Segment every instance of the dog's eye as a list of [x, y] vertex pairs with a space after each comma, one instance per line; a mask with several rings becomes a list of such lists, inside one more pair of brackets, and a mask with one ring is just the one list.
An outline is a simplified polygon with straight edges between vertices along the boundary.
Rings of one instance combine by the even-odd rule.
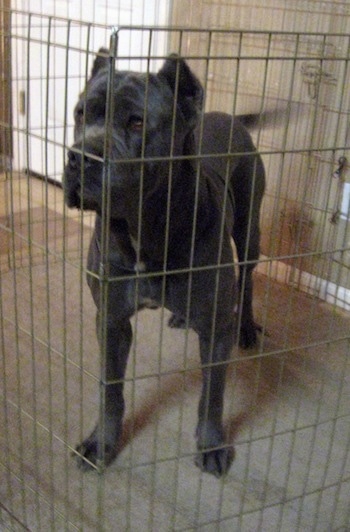
[[134, 115], [132, 115], [129, 119], [128, 126], [129, 130], [137, 132], [142, 131], [143, 127], [143, 120], [141, 117]]

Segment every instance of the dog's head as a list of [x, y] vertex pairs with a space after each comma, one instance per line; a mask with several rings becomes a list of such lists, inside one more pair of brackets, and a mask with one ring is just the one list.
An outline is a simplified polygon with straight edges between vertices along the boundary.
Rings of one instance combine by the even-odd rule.
[[[169, 57], [157, 74], [117, 71], [110, 75], [110, 59], [107, 50], [101, 49], [93, 65], [91, 76], [75, 108], [75, 141], [69, 152], [64, 178], [65, 198], [68, 206], [101, 211], [103, 194], [108, 194], [110, 207], [110, 216], [118, 218], [124, 217], [124, 211], [139, 199], [141, 179], [143, 193], [153, 189], [168, 180], [170, 164], [169, 159], [174, 156], [180, 156], [186, 153], [188, 140], [197, 124], [202, 105], [203, 95], [202, 87], [184, 60], [174, 55]], [[113, 88], [108, 86], [113, 78]]]

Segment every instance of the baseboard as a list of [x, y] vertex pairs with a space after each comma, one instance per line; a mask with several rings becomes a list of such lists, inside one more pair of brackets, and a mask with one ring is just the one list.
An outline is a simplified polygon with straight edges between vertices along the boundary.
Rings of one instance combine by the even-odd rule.
[[52, 177], [36, 172], [30, 169], [23, 169], [22, 172], [24, 174], [46, 182], [50, 184], [54, 185], [62, 189], [63, 188], [62, 183], [62, 182], [57, 180]]
[[290, 280], [292, 276], [299, 281], [295, 285], [302, 291], [315, 296], [329, 303], [337, 306], [345, 310], [350, 311], [350, 289], [336, 285], [336, 284], [311, 274], [292, 267], [284, 262], [276, 260], [271, 260], [266, 256], [261, 256], [261, 260], [255, 270], [278, 282], [290, 285], [294, 283]]

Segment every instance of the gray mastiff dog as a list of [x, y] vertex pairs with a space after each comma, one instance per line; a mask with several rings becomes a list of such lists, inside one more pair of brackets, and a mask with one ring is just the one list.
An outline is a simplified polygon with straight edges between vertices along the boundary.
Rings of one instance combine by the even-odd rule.
[[[252, 271], [259, 254], [259, 215], [265, 180], [263, 164], [248, 132], [241, 121], [223, 113], [202, 114], [203, 91], [201, 85], [184, 60], [176, 56], [170, 56], [156, 75], [116, 70], [112, 77], [113, 85], [112, 98], [106, 96], [111, 79], [108, 52], [101, 49], [95, 60], [90, 78], [75, 109], [75, 141], [69, 152], [64, 178], [65, 199], [68, 206], [96, 211], [96, 223], [88, 258], [88, 281], [97, 309], [97, 328], [106, 359], [104, 378], [107, 384], [100, 418], [93, 433], [76, 448], [81, 467], [109, 463], [115, 458], [121, 435], [124, 409], [123, 382], [132, 336], [130, 318], [138, 309], [163, 305], [172, 312], [171, 326], [191, 326], [199, 335], [202, 380], [196, 435], [198, 452], [196, 463], [202, 470], [219, 476], [227, 472], [233, 457], [232, 446], [225, 443], [222, 420], [225, 373], [239, 325], [240, 346], [249, 347], [256, 343], [256, 330], [252, 310]], [[102, 247], [107, 250], [108, 278], [119, 278], [109, 283], [103, 324], [101, 325], [101, 280]], [[231, 236], [236, 244], [240, 267], [238, 288], [235, 281]], [[112, 118], [108, 126], [106, 114], [107, 99]], [[238, 321], [233, 309], [237, 303], [240, 309]], [[110, 159], [106, 173], [106, 142]]]

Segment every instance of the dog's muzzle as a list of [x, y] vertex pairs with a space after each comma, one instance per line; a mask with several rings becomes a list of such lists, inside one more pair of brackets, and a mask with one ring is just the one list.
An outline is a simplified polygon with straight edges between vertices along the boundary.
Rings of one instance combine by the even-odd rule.
[[89, 193], [91, 186], [99, 180], [101, 175], [102, 165], [101, 158], [92, 154], [82, 152], [79, 147], [74, 147], [68, 151], [68, 161], [65, 168], [63, 181], [64, 185], [65, 200], [68, 207], [87, 208], [95, 208], [93, 197], [92, 199]]
[[82, 169], [86, 171], [90, 169], [94, 164], [101, 164], [101, 157], [97, 156], [92, 153], [91, 154], [87, 152], [82, 153], [81, 149], [75, 148], [77, 149], [72, 149], [68, 151], [68, 167], [70, 171], [81, 171]]

